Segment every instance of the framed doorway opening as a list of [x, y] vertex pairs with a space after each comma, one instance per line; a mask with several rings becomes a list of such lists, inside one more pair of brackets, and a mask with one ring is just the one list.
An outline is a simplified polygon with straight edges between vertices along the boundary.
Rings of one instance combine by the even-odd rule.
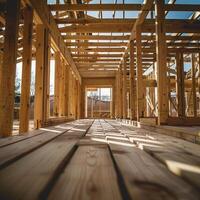
[[85, 117], [88, 118], [92, 118], [96, 119], [101, 118], [111, 118], [112, 106], [112, 88], [103, 88], [97, 87], [99, 88], [87, 88], [86, 91], [86, 108]]

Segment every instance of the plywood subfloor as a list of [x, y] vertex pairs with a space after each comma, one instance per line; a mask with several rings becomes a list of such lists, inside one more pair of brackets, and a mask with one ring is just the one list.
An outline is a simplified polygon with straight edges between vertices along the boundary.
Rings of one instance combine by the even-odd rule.
[[114, 120], [89, 120], [85, 119], [46, 128], [35, 131], [25, 136], [17, 136], [0, 140], [0, 199], [4, 200], [25, 199], [59, 199], [96, 200], [138, 199], [159, 200], [164, 199], [174, 200], [178, 199], [191, 200], [195, 200], [200, 199], [200, 146], [180, 139], [160, 134], [136, 127], [127, 127]]

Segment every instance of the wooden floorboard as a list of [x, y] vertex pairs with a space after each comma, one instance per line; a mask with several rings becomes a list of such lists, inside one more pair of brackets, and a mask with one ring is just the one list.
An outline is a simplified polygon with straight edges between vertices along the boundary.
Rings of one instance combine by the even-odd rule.
[[[62, 125], [62, 128], [58, 127], [51, 127], [43, 129], [40, 130], [43, 131], [42, 134], [36, 134], [35, 137], [29, 137], [25, 139], [19, 140], [11, 145], [7, 145], [2, 148], [1, 147], [0, 156], [0, 169], [5, 167], [16, 160], [39, 148], [44, 145], [66, 132], [71, 130], [71, 129], [76, 127], [76, 124], [72, 125]], [[26, 140], [29, 139], [28, 141]]]
[[[170, 171], [177, 175], [182, 177], [190, 182], [190, 183], [195, 185], [199, 190], [200, 188], [200, 149], [199, 145], [191, 143], [190, 142], [175, 138], [169, 136], [165, 136], [145, 130], [136, 128], [131, 128], [131, 130], [125, 128], [124, 132], [127, 137], [134, 143], [135, 143], [137, 147], [145, 151], [166, 165]], [[111, 125], [115, 126], [115, 121], [114, 124], [111, 120]], [[118, 126], [119, 129], [119, 123]]]
[[75, 146], [79, 138], [85, 134], [91, 123], [90, 121], [87, 125], [78, 125], [74, 128], [56, 138], [52, 141], [38, 149], [34, 151], [12, 164], [5, 168], [0, 171], [0, 199], [34, 199], [39, 199], [39, 196], [43, 190], [49, 183], [59, 167], [60, 164], [68, 159], [68, 155], [71, 151], [75, 150]]
[[26, 136], [22, 136], [21, 140], [10, 139], [2, 141], [0, 151], [0, 192], [0, 199], [3, 200], [27, 199], [31, 200], [40, 199], [64, 199], [83, 200], [88, 199], [107, 200], [118, 199], [127, 200], [131, 199], [146, 200], [195, 200], [200, 199], [200, 176], [200, 153], [200, 149], [199, 145], [195, 144], [176, 138], [132, 126], [124, 126], [120, 122], [113, 120], [89, 120], [85, 119], [41, 129], [41, 133], [36, 132]]
[[[165, 166], [164, 166], [151, 156], [145, 152], [138, 148], [136, 144], [131, 149], [129, 146], [134, 143], [130, 143], [121, 141], [121, 143], [113, 144], [111, 140], [110, 144], [109, 144], [115, 160], [124, 179], [125, 183], [132, 198], [133, 199], [146, 199], [147, 195], [149, 199], [198, 199], [198, 192], [189, 184], [184, 181], [178, 177], [170, 173]], [[121, 131], [122, 133], [127, 133], [127, 130]], [[107, 129], [108, 131], [108, 125], [106, 125]]]
[[66, 168], [52, 191], [48, 199], [58, 199], [62, 200], [66, 199], [66, 197], [70, 200], [75, 199], [80, 200], [91, 199], [102, 200], [100, 199], [111, 200], [118, 200], [122, 199], [120, 193], [119, 187], [117, 183], [117, 178], [108, 148], [107, 146], [97, 145], [96, 146], [92, 145], [80, 145]]
[[[5, 138], [1, 138], [0, 141], [0, 148], [16, 143], [24, 140], [31, 139], [31, 138], [39, 135], [46, 132], [48, 129], [50, 132], [54, 132], [52, 131], [55, 130], [59, 131], [59, 128], [60, 130], [61, 131], [63, 130], [58, 127], [60, 127], [60, 125], [56, 126], [51, 126], [47, 128], [43, 128], [36, 130], [25, 133], [22, 135], [13, 136]], [[62, 125], [65, 126], [61, 128], [65, 128], [64, 129], [73, 127], [74, 122], [69, 122], [71, 123], [66, 123]], [[53, 131], [55, 132], [57, 131]]]

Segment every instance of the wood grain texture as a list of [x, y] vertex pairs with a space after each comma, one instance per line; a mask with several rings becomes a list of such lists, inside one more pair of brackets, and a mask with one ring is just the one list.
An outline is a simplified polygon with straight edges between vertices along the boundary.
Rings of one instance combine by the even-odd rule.
[[[145, 196], [148, 196], [148, 199], [160, 199], [164, 198], [169, 199], [198, 199], [199, 194], [190, 184], [185, 182], [177, 176], [173, 176], [162, 164], [150, 155], [143, 151], [135, 147], [130, 148], [126, 143], [121, 142], [117, 144], [109, 144], [115, 160], [124, 179], [125, 183], [132, 198], [139, 199], [145, 199]], [[136, 129], [131, 131], [126, 128], [122, 127], [118, 124], [118, 130], [120, 129], [122, 134], [123, 132], [136, 146], [140, 148], [139, 143], [148, 144], [148, 140], [153, 142], [149, 143], [151, 147], [151, 144], [156, 145], [160, 142], [156, 140], [154, 144], [152, 138], [151, 138]], [[166, 154], [171, 155], [179, 151], [183, 156], [183, 150], [175, 147], [172, 150], [169, 145], [169, 149], [166, 152], [167, 146], [166, 144], [162, 149], [158, 149], [168, 153]], [[191, 182], [191, 180], [194, 184], [198, 184], [198, 177], [193, 182], [193, 177], [188, 178], [189, 174], [183, 176]], [[187, 160], [191, 166], [198, 163], [198, 159], [191, 161], [191, 157], [187, 159]], [[162, 163], [164, 158], [160, 156]], [[115, 126], [118, 123], [114, 123], [114, 128]], [[179, 161], [182, 159], [180, 157]], [[129, 136], [132, 135], [132, 137]]]
[[79, 123], [75, 128], [64, 134], [38, 149], [17, 161], [13, 164], [9, 166], [4, 169], [0, 170], [0, 199], [38, 199], [40, 194], [52, 178], [58, 169], [60, 164], [67, 160], [70, 153], [75, 150], [75, 145], [79, 139], [84, 135], [91, 123], [91, 121], [87, 122], [89, 123], [83, 124]]
[[80, 146], [73, 157], [55, 186], [50, 195], [48, 199], [67, 199], [71, 199], [76, 200], [95, 199], [99, 200], [100, 199], [111, 200], [118, 199], [122, 199], [120, 194], [119, 187], [117, 183], [117, 177], [114, 168], [107, 146], [93, 146], [87, 145], [89, 146]]

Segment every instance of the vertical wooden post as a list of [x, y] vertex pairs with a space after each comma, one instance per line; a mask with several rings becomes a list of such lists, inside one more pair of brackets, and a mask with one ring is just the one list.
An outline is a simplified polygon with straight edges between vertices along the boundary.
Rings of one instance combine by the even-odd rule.
[[135, 69], [134, 58], [135, 60], [134, 51], [134, 42], [132, 39], [130, 42], [130, 119], [132, 120], [134, 119], [136, 115], [135, 110]]
[[197, 107], [196, 92], [196, 80], [195, 73], [196, 75], [195, 71], [196, 73], [195, 66], [195, 54], [192, 54], [192, 67], [191, 71], [192, 79], [192, 91], [193, 107], [193, 111], [194, 117], [197, 117]]
[[123, 86], [122, 71], [122, 64], [120, 64], [119, 71], [119, 118], [122, 119], [123, 115]]
[[111, 92], [112, 102], [111, 107], [112, 105], [112, 113], [111, 118], [114, 119], [115, 117], [115, 103], [116, 101], [115, 96], [116, 88], [117, 87], [113, 86]]
[[44, 89], [43, 93], [44, 91], [43, 110], [43, 122], [47, 121], [50, 115], [50, 54], [51, 56], [50, 51], [51, 46], [50, 43], [50, 39], [49, 30], [47, 29], [45, 29], [44, 36], [44, 80], [43, 85]]
[[20, 0], [7, 0], [6, 5], [6, 18], [5, 31], [4, 48], [3, 63], [0, 67], [0, 78], [1, 82], [0, 87], [0, 135], [4, 137], [9, 136], [12, 134], [13, 115], [14, 107], [14, 99], [15, 77], [16, 69], [17, 49], [18, 31], [18, 27], [20, 8]]
[[59, 88], [60, 92], [59, 90], [60, 97], [59, 106], [60, 116], [64, 116], [65, 114], [65, 110], [64, 108], [65, 104], [64, 106], [65, 102], [65, 91], [64, 93], [65, 85], [65, 79], [64, 75], [65, 69], [64, 61], [62, 60], [60, 64], [60, 81]]
[[35, 128], [39, 128], [41, 127], [43, 114], [42, 115], [43, 109], [43, 93], [44, 87], [43, 89], [44, 63], [44, 26], [40, 24], [39, 23], [36, 27], [36, 70], [35, 87], [35, 91], [34, 110], [34, 126]]
[[77, 119], [80, 119], [81, 117], [80, 112], [81, 114], [81, 109], [80, 105], [81, 101], [81, 86], [78, 80], [77, 81], [77, 87], [78, 85], [77, 94]]
[[198, 55], [198, 90], [200, 94], [200, 52]]
[[84, 84], [82, 84], [81, 87], [81, 105], [80, 103], [81, 111], [81, 118], [83, 118], [87, 117], [87, 110], [86, 106], [87, 104], [86, 93], [86, 89]]
[[144, 97], [145, 99], [144, 92], [143, 76], [142, 61], [142, 55], [141, 32], [141, 27], [139, 26], [137, 26], [136, 31], [136, 50], [137, 70], [137, 79], [136, 83], [137, 97], [137, 121], [139, 121], [141, 117], [144, 117], [145, 108], [144, 105]]
[[68, 103], [69, 101], [68, 106], [68, 112], [70, 119], [72, 116], [72, 74], [70, 69], [69, 72], [69, 77], [68, 75], [69, 79], [69, 100]]
[[77, 89], [76, 80], [74, 76], [73, 78], [73, 85], [74, 83], [73, 91], [74, 91], [73, 95], [74, 97], [73, 96], [74, 108], [74, 118], [77, 119]]
[[169, 100], [167, 83], [168, 85], [167, 76], [167, 68], [166, 61], [167, 51], [166, 42], [165, 29], [165, 25], [164, 21], [165, 19], [164, 0], [156, 0], [155, 8], [156, 22], [155, 20], [156, 32], [156, 50], [157, 70], [158, 74], [157, 78], [158, 90], [158, 124], [166, 124], [167, 122], [168, 117], [169, 113], [169, 106], [168, 102]]
[[20, 114], [19, 118], [20, 124], [19, 129], [19, 133], [24, 133], [28, 131], [29, 127], [29, 118], [30, 98], [30, 92], [31, 74], [32, 54], [32, 40], [33, 20], [33, 9], [27, 6], [24, 10], [24, 18], [23, 47], [23, 54], [22, 73], [22, 83], [21, 90], [20, 109]]
[[118, 78], [118, 71], [116, 72], [115, 81], [115, 98], [114, 96], [115, 100], [115, 115], [114, 113], [115, 118], [118, 118], [118, 108], [119, 104], [118, 106], [119, 102], [119, 93]]
[[36, 73], [35, 88], [35, 92], [34, 113], [34, 124], [35, 128], [39, 128], [41, 127], [43, 122], [47, 119], [48, 115], [49, 103], [49, 56], [49, 49], [50, 49], [48, 45], [49, 40], [48, 37], [48, 32], [41, 23], [36, 26]]
[[68, 64], [65, 68], [65, 104], [64, 102], [65, 106], [65, 116], [68, 117], [68, 113], [69, 107], [68, 109], [69, 104], [68, 106], [69, 102], [69, 68]]
[[59, 112], [59, 108], [60, 92], [59, 86], [60, 84], [60, 77], [61, 65], [61, 61], [60, 54], [59, 52], [55, 52], [55, 76], [54, 91], [54, 114], [55, 116], [59, 116], [60, 110]]
[[177, 106], [178, 110], [178, 116], [181, 117], [185, 117], [185, 97], [184, 93], [185, 95], [184, 82], [184, 71], [183, 54], [179, 52], [176, 55], [176, 59], [177, 75], [176, 88], [177, 96], [178, 108]]
[[126, 56], [124, 57], [123, 68], [123, 118], [126, 119], [127, 117], [127, 69]]

